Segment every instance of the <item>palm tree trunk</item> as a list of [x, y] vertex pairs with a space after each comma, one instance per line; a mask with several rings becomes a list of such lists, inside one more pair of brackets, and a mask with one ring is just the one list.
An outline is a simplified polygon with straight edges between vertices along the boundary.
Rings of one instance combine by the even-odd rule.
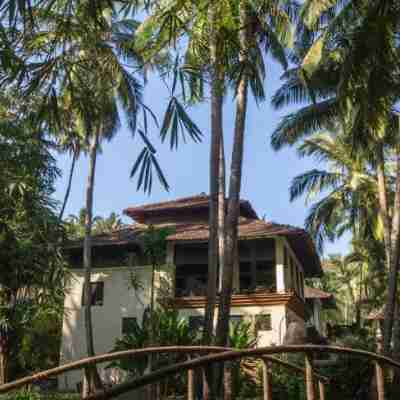
[[229, 330], [229, 323], [231, 299], [233, 282], [233, 274], [235, 251], [237, 241], [241, 183], [245, 125], [247, 106], [248, 78], [246, 70], [248, 59], [249, 34], [248, 36], [248, 13], [246, 1], [241, 1], [239, 5], [240, 9], [240, 25], [242, 28], [239, 33], [240, 45], [240, 61], [243, 65], [243, 70], [237, 90], [236, 105], [236, 117], [235, 124], [229, 187], [229, 192], [228, 209], [226, 221], [225, 262], [219, 306], [218, 321], [216, 335], [216, 339], [217, 345], [223, 346], [227, 345]]
[[[212, 344], [214, 328], [214, 320], [216, 299], [217, 281], [218, 255], [219, 242], [218, 235], [219, 185], [219, 175], [220, 151], [221, 139], [223, 135], [223, 122], [222, 118], [223, 106], [223, 81], [220, 76], [219, 72], [218, 45], [218, 33], [216, 29], [217, 22], [218, 2], [216, 1], [209, 7], [209, 19], [211, 27], [210, 32], [210, 57], [212, 66], [211, 79], [211, 138], [210, 161], [210, 178], [209, 219], [208, 265], [207, 300], [205, 310], [205, 314], [203, 338], [203, 343], [206, 345]], [[214, 397], [212, 368], [206, 368], [204, 375], [204, 392], [206, 400]]]
[[391, 252], [387, 299], [385, 308], [384, 321], [384, 331], [383, 352], [389, 355], [391, 344], [395, 309], [397, 293], [397, 284], [400, 253], [400, 177], [400, 148], [397, 149], [396, 174], [396, 183], [391, 232]]
[[6, 341], [5, 337], [1, 339], [0, 348], [0, 385], [2, 385], [8, 382], [9, 353], [8, 350]]
[[[155, 345], [154, 335], [154, 295], [155, 273], [155, 261], [152, 262], [151, 281], [150, 307], [150, 330], [149, 341], [150, 347]], [[157, 384], [148, 385], [148, 400], [152, 400], [156, 398]], [[148, 371], [149, 373], [153, 371], [155, 354], [150, 354], [148, 358]]]
[[225, 230], [226, 208], [226, 203], [225, 198], [226, 194], [225, 185], [225, 164], [224, 143], [224, 139], [221, 135], [220, 142], [219, 171], [218, 198], [218, 233], [219, 249], [218, 253], [219, 257], [219, 292], [222, 287], [222, 278], [224, 269], [225, 261]]
[[76, 152], [73, 153], [72, 160], [69, 175], [67, 187], [62, 206], [59, 216], [59, 222], [61, 222], [63, 217], [66, 206], [67, 203], [69, 198], [72, 185], [72, 180], [76, 163], [78, 156]]
[[[95, 356], [93, 336], [93, 331], [91, 311], [91, 268], [92, 264], [91, 243], [92, 220], [93, 210], [93, 198], [97, 152], [99, 137], [99, 133], [97, 130], [93, 137], [89, 152], [89, 171], [86, 189], [86, 208], [85, 231], [83, 255], [84, 271], [84, 296], [85, 300], [84, 317], [86, 332], [86, 341], [87, 357]], [[83, 389], [83, 397], [94, 392], [102, 387], [100, 378], [96, 366], [85, 367], [85, 373]]]
[[385, 169], [385, 162], [384, 158], [383, 145], [379, 143], [377, 151], [377, 167], [378, 189], [379, 211], [382, 220], [385, 249], [386, 263], [388, 271], [390, 267], [391, 251], [391, 224], [389, 214], [388, 202], [387, 197], [387, 189]]

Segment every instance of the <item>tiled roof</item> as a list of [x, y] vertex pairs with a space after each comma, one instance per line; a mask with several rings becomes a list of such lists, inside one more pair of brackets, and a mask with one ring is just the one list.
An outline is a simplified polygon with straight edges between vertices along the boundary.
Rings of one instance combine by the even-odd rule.
[[[93, 235], [91, 239], [92, 246], [120, 245], [137, 242], [138, 237], [146, 228], [146, 226], [139, 224], [134, 224], [127, 227], [108, 233]], [[68, 241], [64, 247], [66, 249], [81, 248], [83, 244], [83, 239], [76, 239], [78, 240]]]
[[[209, 196], [203, 193], [198, 195], [177, 199], [170, 201], [148, 204], [128, 208], [123, 211], [123, 213], [138, 221], [143, 222], [144, 214], [153, 214], [163, 212], [178, 212], [179, 210], [186, 209], [207, 208], [209, 204]], [[246, 200], [240, 200], [240, 205], [243, 211], [245, 211], [247, 217], [253, 218], [257, 218], [257, 215], [250, 203]]]
[[367, 317], [366, 318], [366, 319], [373, 320], [384, 320], [384, 318], [385, 306], [381, 306], [383, 307], [371, 311]]
[[[264, 237], [269, 236], [290, 235], [294, 234], [297, 235], [308, 234], [302, 229], [287, 225], [282, 225], [257, 219], [252, 219], [240, 218], [239, 225], [239, 238], [252, 237], [256, 237], [260, 236]], [[209, 229], [208, 224], [193, 224], [189, 225], [185, 225], [177, 229], [176, 233], [169, 236], [167, 240], [176, 241], [188, 241], [192, 240], [195, 241], [208, 240], [209, 234]]]
[[328, 309], [333, 309], [337, 308], [335, 298], [332, 293], [328, 293], [319, 289], [306, 286], [305, 287], [304, 293], [306, 300], [320, 299], [323, 308]]
[[328, 293], [319, 289], [306, 286], [305, 287], [305, 292], [304, 290], [305, 298], [310, 299], [328, 299], [333, 298], [333, 295], [330, 293]]
[[[319, 257], [316, 251], [313, 241], [307, 232], [303, 229], [294, 226], [278, 224], [257, 219], [252, 219], [240, 218], [238, 235], [241, 240], [281, 236], [286, 238], [290, 244], [293, 250], [305, 269], [306, 276], [318, 276], [322, 275], [322, 271]], [[209, 236], [209, 229], [207, 224], [194, 224], [190, 225], [177, 226], [175, 233], [166, 238], [171, 241], [207, 241]]]

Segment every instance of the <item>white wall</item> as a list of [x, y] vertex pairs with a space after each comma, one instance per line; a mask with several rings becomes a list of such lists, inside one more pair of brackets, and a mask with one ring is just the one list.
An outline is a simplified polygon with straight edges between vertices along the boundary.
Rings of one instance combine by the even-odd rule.
[[[150, 301], [151, 267], [137, 267], [133, 268], [121, 267], [122, 268], [99, 269], [93, 269], [91, 282], [104, 281], [104, 297], [103, 306], [92, 306], [92, 315], [95, 352], [99, 354], [110, 351], [113, 347], [116, 339], [121, 337], [122, 317], [136, 317], [139, 323], [142, 319], [143, 311]], [[61, 359], [62, 363], [79, 359], [85, 356], [86, 345], [84, 323], [84, 310], [81, 305], [83, 285], [83, 271], [73, 270], [69, 292], [65, 298], [64, 307], [65, 313], [63, 323], [63, 332], [61, 348]], [[80, 371], [71, 371], [60, 378], [60, 388], [65, 389], [75, 389], [82, 376]], [[134, 291], [130, 284], [132, 271], [143, 285], [143, 290]]]
[[[103, 306], [92, 306], [92, 318], [93, 322], [95, 353], [100, 354], [112, 350], [116, 339], [121, 337], [122, 323], [122, 317], [136, 317], [141, 322], [144, 309], [150, 302], [151, 267], [137, 267], [133, 268], [121, 267], [122, 268], [94, 269], [92, 273], [92, 282], [104, 281], [104, 297]], [[63, 325], [63, 333], [61, 349], [61, 362], [65, 363], [82, 358], [86, 356], [86, 350], [83, 307], [81, 305], [83, 285], [83, 271], [73, 270], [69, 293], [66, 296], [64, 304], [65, 310]], [[270, 314], [272, 330], [258, 332], [258, 346], [277, 345], [281, 344], [286, 331], [286, 317], [287, 313], [284, 305], [276, 305], [272, 306], [256, 306], [232, 307], [231, 315], [242, 315], [249, 321], [254, 322], [254, 315]], [[82, 378], [82, 371], [70, 371], [59, 378], [60, 389], [71, 390], [76, 390], [76, 385]], [[131, 271], [135, 273], [138, 279], [142, 283], [144, 290], [135, 291], [129, 284]], [[204, 309], [181, 309], [181, 315], [185, 317], [203, 315]], [[159, 274], [164, 278], [171, 277], [171, 271], [166, 269]], [[113, 379], [106, 374], [100, 367], [100, 372], [105, 379]]]
[[[243, 316], [246, 322], [254, 323], [255, 317], [256, 315], [271, 314], [271, 320], [272, 330], [268, 331], [258, 331], [257, 346], [260, 347], [281, 344], [286, 331], [286, 309], [284, 305], [275, 305], [273, 306], [255, 306], [233, 307], [231, 309], [231, 316]], [[204, 308], [192, 308], [190, 309], [183, 309], [179, 311], [181, 315], [187, 318], [191, 316], [204, 316]], [[215, 316], [215, 325], [216, 323], [217, 316]]]

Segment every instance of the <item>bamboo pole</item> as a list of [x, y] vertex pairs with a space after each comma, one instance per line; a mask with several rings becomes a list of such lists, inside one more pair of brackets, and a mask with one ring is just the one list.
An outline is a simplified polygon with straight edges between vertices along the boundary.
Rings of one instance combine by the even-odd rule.
[[272, 380], [271, 367], [270, 363], [267, 362], [263, 360], [262, 362], [263, 368], [263, 400], [272, 400]]
[[384, 371], [382, 366], [379, 362], [375, 362], [375, 368], [376, 380], [377, 386], [376, 384], [377, 392], [377, 396], [378, 400], [385, 400], [385, 394], [384, 375]]
[[325, 400], [326, 396], [325, 395], [325, 384], [320, 380], [318, 381], [319, 393], [319, 400]]
[[188, 369], [188, 375], [187, 392], [188, 390], [187, 399], [190, 400], [195, 400], [194, 381], [194, 370], [192, 369]]
[[316, 400], [315, 391], [314, 378], [313, 374], [313, 370], [312, 353], [307, 352], [305, 355], [305, 378], [306, 388], [307, 400]]
[[34, 374], [0, 386], [0, 393], [2, 393], [22, 387], [35, 381], [46, 379], [51, 376], [55, 376], [65, 372], [80, 369], [88, 365], [107, 362], [119, 359], [131, 359], [151, 353], [175, 353], [179, 354], [200, 353], [213, 353], [215, 354], [200, 357], [192, 360], [179, 363], [169, 366], [145, 375], [135, 380], [118, 384], [95, 395], [90, 396], [90, 400], [99, 399], [104, 400], [138, 388], [166, 377], [179, 373], [187, 369], [200, 368], [211, 363], [238, 359], [243, 357], [250, 358], [268, 358], [272, 363], [276, 363], [293, 368], [293, 367], [270, 355], [285, 353], [322, 352], [337, 354], [348, 354], [370, 360], [378, 361], [383, 365], [394, 368], [400, 369], [400, 362], [379, 354], [349, 348], [334, 346], [308, 345], [296, 345], [284, 346], [276, 346], [242, 350], [233, 350], [229, 348], [210, 346], [170, 346], [129, 350], [105, 354], [76, 361], [45, 371]]

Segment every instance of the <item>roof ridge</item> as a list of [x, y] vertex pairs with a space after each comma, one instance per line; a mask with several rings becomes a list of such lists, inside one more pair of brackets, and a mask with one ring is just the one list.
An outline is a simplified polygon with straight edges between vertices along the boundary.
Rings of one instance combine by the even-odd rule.
[[144, 204], [130, 207], [126, 208], [123, 212], [124, 213], [127, 211], [131, 211], [149, 208], [153, 207], [157, 207], [165, 205], [169, 205], [175, 203], [182, 203], [193, 200], [197, 200], [208, 199], [209, 197], [210, 196], [203, 192], [201, 193], [196, 195], [188, 196], [171, 200]]

